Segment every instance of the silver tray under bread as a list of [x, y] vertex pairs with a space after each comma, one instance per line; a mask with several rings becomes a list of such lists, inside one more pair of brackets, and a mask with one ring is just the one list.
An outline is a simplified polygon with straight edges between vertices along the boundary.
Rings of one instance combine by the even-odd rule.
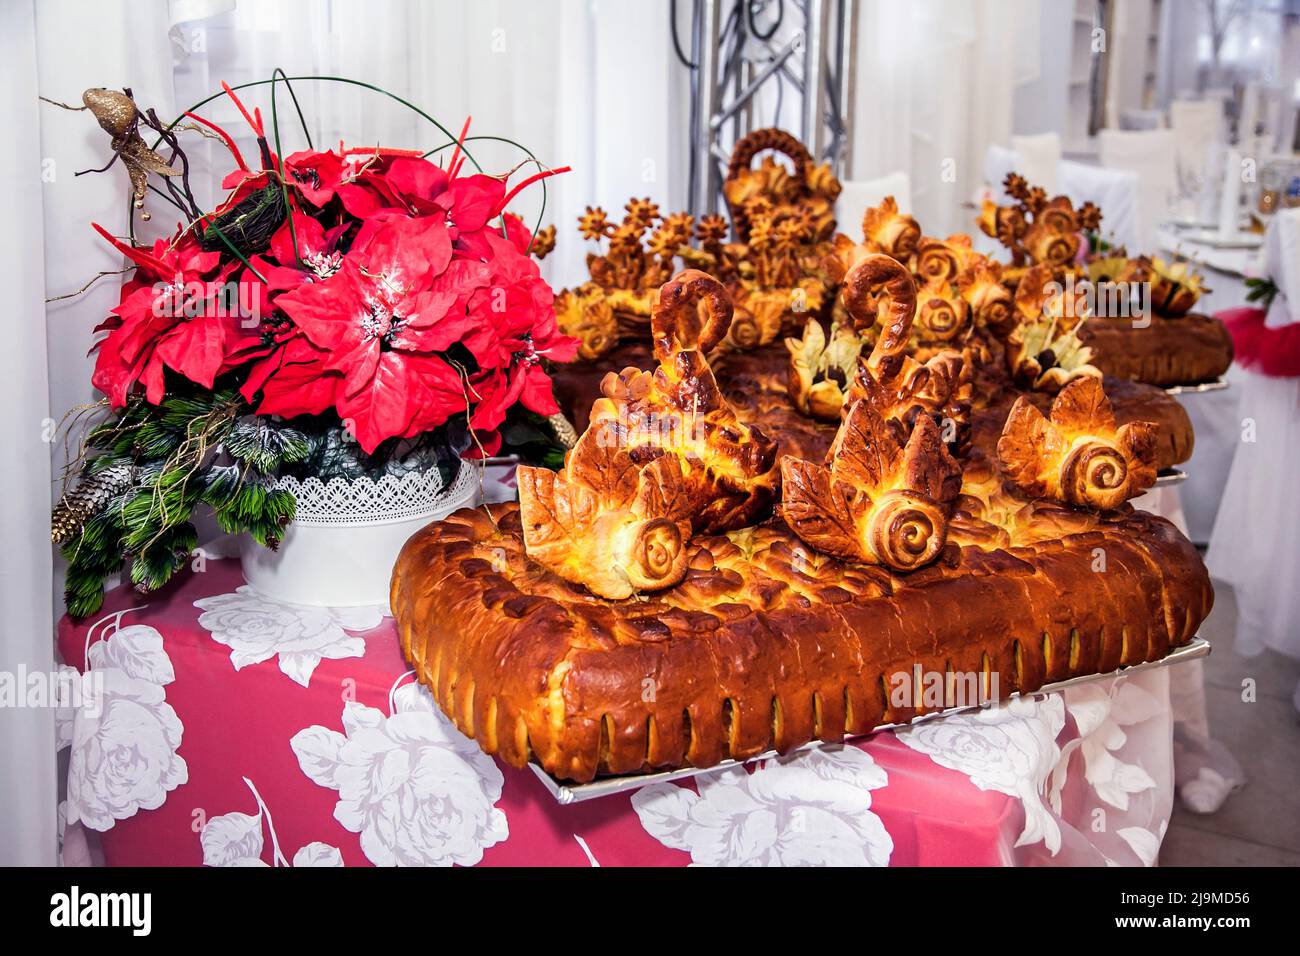
[[1158, 473], [1155, 483], [1155, 487], [1164, 487], [1179, 484], [1187, 480], [1188, 476], [1186, 472], [1177, 468], [1171, 468]]
[[1177, 385], [1165, 387], [1166, 393], [1174, 396], [1188, 394], [1220, 391], [1228, 388], [1230, 383], [1222, 378], [1213, 381], [1192, 385]]
[[[617, 794], [632, 792], [646, 786], [689, 778], [704, 773], [780, 756], [776, 751], [769, 751], [741, 761], [729, 759], [709, 767], [691, 767], [668, 771], [599, 778], [583, 785], [558, 781], [534, 762], [528, 765], [540, 779], [547, 790], [560, 804], [569, 804]], [[1104, 674], [1083, 675], [1046, 684], [1032, 693], [1036, 695], [1055, 692], [1120, 675], [1181, 663], [1206, 657], [1210, 652], [1210, 643], [1198, 635], [1186, 644], [1172, 650], [1160, 660], [1127, 666]], [[977, 709], [978, 704], [931, 712], [915, 718], [911, 723], [933, 720]], [[860, 739], [887, 730], [903, 727], [908, 724], [887, 724], [874, 728], [870, 733], [845, 736], [845, 741]], [[830, 746], [843, 746], [840, 742], [812, 741], [790, 752], [795, 753]], [[1010, 695], [1007, 700], [1020, 696], [1018, 692]]]

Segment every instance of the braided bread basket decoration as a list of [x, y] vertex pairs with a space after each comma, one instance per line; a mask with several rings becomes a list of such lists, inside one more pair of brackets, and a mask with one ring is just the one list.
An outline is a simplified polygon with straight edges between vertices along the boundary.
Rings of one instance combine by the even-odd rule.
[[[835, 231], [834, 204], [842, 188], [829, 165], [818, 166], [804, 144], [788, 132], [775, 128], [765, 128], [750, 132], [735, 143], [722, 189], [732, 220], [734, 234], [741, 243], [750, 241], [753, 215], [756, 205], [777, 220], [788, 217], [806, 219], [812, 226], [812, 241], [828, 241]], [[777, 152], [791, 160], [793, 172], [769, 156], [757, 167], [753, 167], [753, 160], [764, 152]]]
[[[850, 310], [886, 329], [860, 367], [827, 463], [778, 457], [766, 439], [724, 398], [702, 353], [727, 330], [726, 294], [707, 275], [684, 273], [663, 289], [653, 331], [658, 369], [607, 376], [589, 426], [560, 473], [521, 473], [521, 507], [466, 509], [421, 531], [407, 543], [394, 570], [391, 599], [406, 657], [446, 714], [485, 750], [518, 767], [531, 760], [559, 779], [574, 780], [720, 762], [861, 733], [925, 713], [923, 704], [891, 696], [899, 673], [975, 674], [1000, 697], [1054, 681], [1160, 658], [1193, 636], [1213, 603], [1209, 578], [1194, 548], [1165, 520], [1131, 510], [1122, 500], [1143, 488], [1149, 459], [1141, 441], [1125, 440], [1098, 402], [1066, 389], [1061, 414], [1039, 426], [1019, 411], [1005, 424], [1005, 465], [982, 446], [956, 452], [936, 435], [943, 408], [960, 411], [964, 357], [923, 365], [905, 352], [916, 291], [908, 269], [884, 256], [861, 265], [845, 286]], [[1070, 496], [1068, 473], [1114, 490], [1092, 459], [1069, 471], [1071, 428], [1130, 452], [1129, 481], [1110, 499]], [[691, 442], [642, 426], [696, 412], [713, 426]], [[955, 705], [953, 682], [945, 681], [945, 707]]]

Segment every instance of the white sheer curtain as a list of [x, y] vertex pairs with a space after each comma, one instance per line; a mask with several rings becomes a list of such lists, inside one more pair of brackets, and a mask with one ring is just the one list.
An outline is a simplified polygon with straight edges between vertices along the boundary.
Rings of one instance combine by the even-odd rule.
[[[48, 495], [49, 457], [42, 433], [49, 411], [43, 314], [44, 278], [41, 266], [41, 159], [35, 76], [36, 41], [32, 1], [0, 5], [0, 53], [11, 72], [10, 80], [0, 87], [0, 116], [8, 117], [6, 136], [0, 142], [0, 181], [8, 185], [9, 195], [0, 208], [0, 277], [7, 300], [3, 333], [7, 344], [0, 351], [0, 395], [6, 413], [0, 417], [0, 442], [6, 450], [0, 496], [0, 519], [8, 555], [26, 559], [6, 560], [0, 573], [0, 605], [3, 609], [0, 637], [0, 668], [12, 675], [20, 669], [49, 673], [53, 666], [49, 594], [50, 568], [45, 559], [46, 535], [44, 508]], [[54, 856], [55, 788], [54, 715], [50, 709], [0, 707], [0, 860], [0, 864], [52, 864]]]
[[1011, 136], [1013, 97], [1018, 71], [1017, 46], [1038, 41], [1037, 19], [1022, 17], [1023, 0], [922, 0], [901, 2], [863, 2], [858, 47], [857, 109], [854, 118], [854, 178], [866, 178], [897, 170], [910, 173], [913, 213], [929, 235], [973, 231], [973, 212], [965, 207], [981, 184], [983, 158], [989, 145], [1008, 142]]
[[[75, 177], [73, 172], [105, 162], [108, 140], [86, 113], [67, 112], [37, 101], [38, 94], [76, 104], [84, 88], [101, 85], [134, 87], [143, 100], [170, 109], [170, 64], [166, 45], [167, 5], [108, 0], [94, 4], [49, 0], [9, 0], [0, 6], [0, 46], [6, 71], [0, 111], [6, 134], [0, 146], [0, 179], [7, 187], [0, 231], [0, 278], [9, 306], [3, 314], [5, 345], [0, 351], [0, 433], [5, 451], [0, 499], [5, 547], [0, 584], [4, 624], [0, 636], [0, 668], [12, 679], [18, 673], [50, 673], [53, 667], [52, 619], [60, 588], [47, 560], [51, 474], [62, 461], [64, 433], [50, 434], [65, 411], [93, 398], [85, 354], [92, 328], [117, 300], [110, 281], [80, 297], [44, 305], [43, 298], [78, 289], [95, 271], [118, 268], [118, 261], [87, 228], [92, 219], [116, 228], [125, 205], [121, 174]], [[49, 708], [2, 708], [0, 717], [0, 864], [53, 863], [56, 807], [54, 714]]]

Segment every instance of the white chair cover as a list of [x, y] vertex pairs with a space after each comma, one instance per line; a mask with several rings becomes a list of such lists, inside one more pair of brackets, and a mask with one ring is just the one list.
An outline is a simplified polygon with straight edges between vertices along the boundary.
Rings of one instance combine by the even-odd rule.
[[[1137, 221], [1139, 178], [1135, 172], [1104, 169], [1069, 160], [1058, 160], [1054, 177], [1055, 185], [1048, 193], [1059, 192], [1067, 195], [1076, 206], [1088, 201], [1098, 206], [1103, 214], [1102, 235], [1115, 244], [1124, 245], [1134, 254], [1151, 250], [1138, 247]], [[1002, 203], [1008, 201], [1002, 185], [1008, 172], [1022, 172], [1029, 167], [1019, 152], [992, 144], [987, 150], [984, 165], [984, 177], [995, 199]], [[979, 251], [996, 255], [999, 247], [993, 243], [988, 245], [976, 244]], [[1031, 176], [1026, 175], [1031, 183], [1040, 184]]]
[[1060, 134], [1053, 132], [1023, 136], [1013, 136], [1011, 146], [1012, 150], [1020, 160], [1019, 172], [1031, 183], [1041, 186], [1051, 196], [1059, 191], [1058, 179], [1062, 150]]
[[1278, 211], [1266, 234], [1265, 241], [1265, 273], [1273, 278], [1279, 289], [1279, 294], [1273, 300], [1266, 318], [1266, 325], [1275, 328], [1300, 320], [1300, 207]]
[[1100, 164], [1106, 168], [1132, 171], [1138, 174], [1139, 192], [1136, 245], [1141, 249], [1149, 249], [1154, 244], [1156, 227], [1165, 218], [1172, 198], [1177, 194], [1176, 151], [1175, 133], [1171, 130], [1129, 131], [1105, 129], [1098, 134]]
[[841, 192], [836, 203], [836, 214], [838, 230], [856, 241], [861, 241], [863, 216], [867, 209], [879, 205], [884, 198], [893, 195], [901, 212], [908, 213], [912, 210], [910, 178], [906, 172], [895, 172], [875, 179], [843, 182]]
[[1220, 100], [1173, 100], [1170, 105], [1170, 123], [1175, 135], [1177, 164], [1180, 175], [1205, 177], [1208, 173], [1208, 150], [1211, 145], [1223, 139], [1223, 106]]
[[1084, 202], [1091, 202], [1102, 211], [1101, 235], [1115, 245], [1122, 245], [1133, 255], [1152, 251], [1150, 247], [1140, 246], [1138, 223], [1140, 186], [1138, 174], [1130, 171], [1107, 169], [1071, 161], [1063, 161], [1061, 165], [1061, 184], [1065, 193], [1077, 207]]

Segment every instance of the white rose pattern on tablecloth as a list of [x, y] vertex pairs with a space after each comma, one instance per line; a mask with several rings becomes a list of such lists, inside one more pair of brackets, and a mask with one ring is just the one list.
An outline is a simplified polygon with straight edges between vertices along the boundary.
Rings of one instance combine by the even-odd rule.
[[1123, 839], [1138, 857], [1144, 867], [1152, 867], [1156, 865], [1160, 847], [1168, 827], [1168, 818], [1160, 823], [1155, 833], [1145, 827], [1132, 827], [1122, 828], [1117, 831], [1117, 835]]
[[344, 867], [341, 853], [336, 847], [317, 841], [306, 844], [297, 851], [291, 865], [284, 857], [279, 845], [270, 811], [251, 780], [245, 776], [244, 782], [253, 794], [258, 806], [257, 814], [233, 812], [209, 818], [200, 831], [204, 865], [214, 867], [268, 867], [262, 857], [264, 846], [263, 823], [271, 835], [273, 866], [314, 867]]
[[935, 763], [967, 775], [979, 789], [997, 791], [1020, 799], [1025, 807], [1025, 826], [1014, 845], [1018, 847], [1043, 842], [1053, 856], [1061, 849], [1060, 825], [1044, 801], [1045, 785], [1061, 754], [1056, 740], [1065, 725], [1064, 704], [1058, 693], [1044, 696], [1015, 698], [996, 707], [921, 722], [896, 731], [897, 739], [909, 747], [930, 757]]
[[[1064, 748], [1059, 765], [1060, 776], [1063, 781], [1068, 754], [1078, 748], [1084, 757], [1085, 778], [1101, 800], [1120, 810], [1128, 810], [1130, 795], [1156, 788], [1156, 781], [1139, 764], [1122, 762], [1116, 755], [1129, 739], [1123, 729], [1143, 722], [1160, 713], [1161, 705], [1156, 697], [1132, 681], [1120, 678], [1110, 682], [1089, 684], [1068, 689], [1064, 692], [1065, 706], [1077, 725], [1078, 738]], [[1059, 809], [1060, 786], [1054, 786], [1054, 801]]]
[[692, 865], [792, 865], [887, 866], [894, 844], [877, 815], [871, 811], [871, 791], [887, 785], [887, 775], [868, 753], [852, 746], [807, 751], [763, 762], [751, 773], [741, 766], [701, 774], [693, 778], [697, 791], [673, 783], [650, 785], [633, 794], [631, 801], [644, 829], [664, 845], [691, 853]]
[[342, 714], [343, 733], [316, 724], [299, 732], [289, 741], [304, 773], [318, 785], [340, 792], [333, 816], [348, 830], [360, 834], [360, 845], [367, 858], [376, 865], [419, 866], [471, 865], [479, 862], [485, 849], [505, 840], [510, 835], [505, 813], [496, 807], [505, 781], [496, 764], [442, 715], [424, 686], [410, 683], [390, 694], [390, 715], [356, 702], [346, 702]]
[[248, 585], [240, 585], [235, 592], [203, 598], [193, 603], [203, 612], [198, 619], [199, 625], [208, 630], [217, 642], [231, 648], [230, 658], [235, 670], [277, 657], [281, 671], [303, 687], [309, 686], [311, 676], [322, 659], [340, 659], [364, 656], [365, 642], [347, 631], [367, 631], [383, 622], [384, 610], [379, 607], [329, 608], [290, 604], [262, 594]]
[[88, 647], [87, 667], [100, 682], [97, 701], [72, 710], [70, 729], [65, 713], [59, 723], [58, 738], [72, 747], [68, 773], [67, 826], [79, 823], [101, 832], [141, 810], [157, 809], [165, 801], [167, 793], [188, 781], [188, 765], [178, 753], [184, 727], [166, 698], [165, 685], [175, 680], [174, 668], [163, 646], [162, 634], [148, 625], [121, 626], [123, 611], [107, 616], [88, 630], [87, 644], [98, 627], [104, 627], [102, 639]]

